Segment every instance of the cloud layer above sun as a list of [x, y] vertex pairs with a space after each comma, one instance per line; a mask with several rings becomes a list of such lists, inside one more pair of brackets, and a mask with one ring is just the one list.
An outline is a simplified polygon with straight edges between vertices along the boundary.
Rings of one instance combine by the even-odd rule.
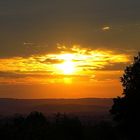
[[31, 0], [27, 1], [11, 0], [0, 0], [0, 52], [0, 58], [5, 57], [22, 56], [22, 57], [31, 55], [39, 53], [47, 53], [47, 52], [55, 49], [55, 44], [59, 42], [60, 43], [69, 44], [71, 45], [76, 44], [80, 44], [84, 46], [91, 46], [93, 50], [101, 47], [108, 50], [117, 49], [121, 51], [129, 50], [133, 50], [138, 51], [140, 44], [140, 15], [139, 17], [140, 10], [139, 6], [140, 2], [139, 0], [78, 0]]

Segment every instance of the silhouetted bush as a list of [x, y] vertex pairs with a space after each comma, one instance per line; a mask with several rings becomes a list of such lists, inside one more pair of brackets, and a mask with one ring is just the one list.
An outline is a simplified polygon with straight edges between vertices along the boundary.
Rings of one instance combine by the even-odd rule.
[[46, 117], [41, 113], [37, 112], [32, 112], [26, 117], [24, 117], [20, 115], [16, 115], [16, 116], [1, 120], [0, 123], [0, 138], [4, 140], [59, 140], [57, 139], [66, 140], [82, 140], [83, 138], [82, 126], [81, 123], [78, 118], [72, 117], [68, 117], [67, 115], [63, 114], [57, 114], [52, 122], [47, 121]]
[[83, 139], [83, 136], [82, 127], [81, 123], [79, 119], [75, 117], [68, 117], [67, 115], [58, 113], [55, 118], [55, 122], [53, 123], [54, 135], [55, 133], [54, 138], [58, 138], [58, 137], [65, 140], [70, 140]]
[[121, 80], [123, 88], [123, 95], [124, 96], [113, 99], [114, 103], [110, 112], [111, 112], [113, 116], [115, 121], [118, 123], [118, 127], [128, 138], [126, 139], [129, 139], [136, 140], [140, 138], [139, 136], [139, 132], [140, 116], [139, 109], [140, 111], [140, 52], [139, 55], [136, 57], [134, 57], [134, 61], [133, 64], [132, 64], [125, 69], [124, 74], [121, 78]]
[[39, 139], [44, 140], [47, 138], [47, 130], [48, 124], [44, 115], [38, 112], [33, 112], [26, 117], [24, 117], [20, 115], [13, 117], [10, 118], [6, 120], [5, 121], [4, 123], [0, 125], [0, 136], [5, 140], [41, 140]]
[[95, 125], [86, 125], [82, 124], [80, 120], [76, 117], [69, 116], [65, 114], [61, 114], [59, 113], [55, 115], [55, 116], [48, 120], [42, 113], [38, 112], [32, 112], [27, 116], [17, 115], [13, 117], [5, 118], [1, 119], [0, 122], [0, 139], [5, 140], [91, 140], [117, 140], [116, 137], [116, 133], [114, 128], [111, 123], [107, 122], [102, 122]]

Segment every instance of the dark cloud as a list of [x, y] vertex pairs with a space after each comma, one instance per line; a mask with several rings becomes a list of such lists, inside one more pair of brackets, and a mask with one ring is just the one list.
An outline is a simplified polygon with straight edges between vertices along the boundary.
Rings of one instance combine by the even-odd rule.
[[[140, 9], [140, 1], [138, 0], [87, 0], [30, 0], [26, 1], [20, 0], [0, 0], [0, 57], [23, 56], [27, 56], [32, 54], [41, 53], [47, 52], [52, 50], [56, 47], [56, 43], [75, 44], [75, 43], [94, 48], [102, 47], [111, 49], [116, 48], [131, 49], [132, 47], [136, 50], [138, 50], [140, 45], [139, 39], [140, 33], [140, 29], [138, 25], [140, 24], [140, 15], [139, 17]], [[28, 40], [42, 47], [41, 49], [34, 47], [27, 48], [23, 43]], [[101, 29], [104, 27], [113, 27], [109, 32], [103, 32]]]
[[35, 72], [37, 71], [30, 72], [26, 71], [26, 73], [20, 72], [8, 72], [0, 71], [0, 78], [5, 78], [6, 80], [6, 78], [11, 80], [14, 79], [22, 78], [31, 77], [37, 77], [35, 78], [40, 77], [40, 78], [43, 77], [50, 77], [49, 74], [53, 72], [51, 71], [43, 71], [37, 72], [39, 71]]
[[12, 72], [6, 72], [0, 71], [0, 78], [23, 78], [27, 77], [27, 74], [23, 74]]
[[119, 71], [124, 70], [126, 66], [130, 65], [130, 63], [111, 63], [107, 65], [103, 68], [100, 70], [107, 71], [117, 71], [118, 70]]
[[116, 63], [111, 62], [109, 63], [108, 64], [103, 66], [102, 64], [92, 65], [81, 65], [77, 67], [84, 67], [82, 68], [86, 71], [120, 71], [124, 70], [126, 66], [130, 65], [130, 62], [114, 62]]
[[45, 61], [40, 61], [41, 63], [50, 64], [59, 64], [64, 62], [64, 60], [54, 59], [48, 59], [50, 58], [43, 60]]

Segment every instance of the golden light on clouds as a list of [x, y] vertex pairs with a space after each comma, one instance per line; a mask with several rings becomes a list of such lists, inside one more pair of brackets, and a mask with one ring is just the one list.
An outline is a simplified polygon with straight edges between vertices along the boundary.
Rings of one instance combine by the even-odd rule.
[[[11, 77], [11, 81], [18, 77], [19, 78], [14, 81], [20, 81], [21, 83], [26, 81], [28, 83], [30, 80], [30, 83], [37, 81], [39, 83], [45, 83], [49, 82], [49, 83], [53, 82], [54, 83], [60, 81], [66, 83], [71, 83], [73, 78], [75, 82], [77, 78], [78, 80], [82, 77], [86, 77], [88, 79], [92, 79], [97, 80], [96, 78], [99, 71], [114, 71], [118, 71], [118, 69], [116, 70], [118, 64], [119, 65], [124, 65], [130, 61], [130, 59], [129, 55], [117, 53], [113, 51], [107, 50], [95, 50], [88, 48], [84, 48], [75, 45], [74, 47], [68, 48], [64, 46], [60, 47], [59, 45], [57, 52], [39, 55], [31, 55], [33, 56], [22, 58], [24, 57], [17, 57], [4, 59], [0, 59], [1, 79], [8, 79], [8, 76]], [[4, 73], [8, 73], [7, 75]]]

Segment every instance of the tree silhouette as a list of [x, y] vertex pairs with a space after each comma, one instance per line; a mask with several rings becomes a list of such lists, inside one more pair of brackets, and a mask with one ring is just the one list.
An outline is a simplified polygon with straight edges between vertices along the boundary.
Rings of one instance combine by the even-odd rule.
[[26, 116], [18, 115], [12, 117], [0, 119], [0, 139], [7, 140], [59, 140], [57, 139], [64, 140], [83, 140], [84, 135], [83, 134], [82, 126], [81, 122], [77, 117], [67, 116], [66, 114], [62, 114], [58, 113], [54, 118], [51, 118], [51, 120], [47, 120], [46, 115], [45, 117], [42, 113], [38, 112], [34, 111], [36, 112], [31, 112], [30, 114]]
[[[131, 65], [127, 66], [122, 77], [121, 76], [121, 81], [123, 88], [123, 93], [122, 97], [118, 97], [114, 99], [113, 98], [114, 103], [111, 110], [110, 111], [114, 118], [114, 120], [118, 122], [119, 126], [128, 133], [133, 135], [138, 136], [137, 129], [135, 128], [139, 127], [140, 119], [140, 115], [139, 111], [140, 107], [140, 52], [137, 57], [134, 57], [134, 61]], [[133, 138], [134, 140], [134, 137]]]
[[81, 124], [80, 120], [76, 117], [72, 117], [68, 116], [65, 114], [63, 114], [57, 113], [55, 119], [55, 121], [53, 125], [54, 131], [52, 132], [56, 134], [53, 137], [54, 140], [55, 138], [58, 139], [58, 138], [62, 140], [83, 140], [82, 124]]

